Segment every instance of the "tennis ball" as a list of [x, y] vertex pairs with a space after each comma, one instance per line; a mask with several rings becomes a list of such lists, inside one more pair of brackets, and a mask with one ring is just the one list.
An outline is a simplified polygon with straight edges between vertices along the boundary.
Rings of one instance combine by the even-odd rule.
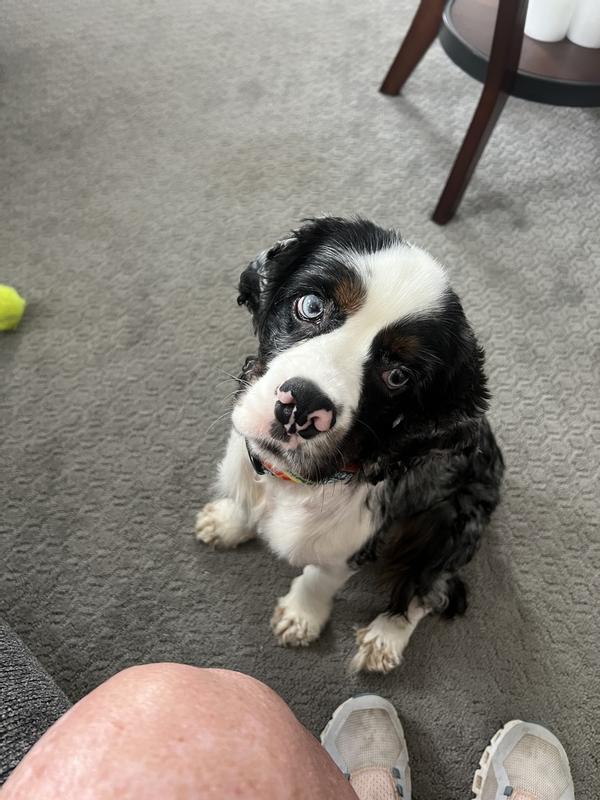
[[11, 287], [0, 284], [0, 331], [4, 331], [11, 330], [17, 327], [23, 315], [26, 304], [26, 301], [20, 296], [16, 290]]

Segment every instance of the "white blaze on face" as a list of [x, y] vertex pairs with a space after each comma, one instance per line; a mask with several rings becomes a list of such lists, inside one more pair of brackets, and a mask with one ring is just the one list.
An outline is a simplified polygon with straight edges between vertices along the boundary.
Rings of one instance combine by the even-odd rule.
[[341, 260], [360, 275], [366, 288], [366, 300], [355, 313], [350, 314], [342, 326], [328, 333], [306, 340], [287, 349], [272, 360], [266, 373], [244, 395], [234, 410], [232, 420], [237, 430], [248, 438], [270, 438], [270, 430], [274, 417], [274, 407], [278, 386], [292, 378], [304, 378], [313, 382], [331, 399], [339, 411], [333, 433], [345, 432], [351, 424], [361, 393], [362, 370], [374, 339], [381, 330], [408, 317], [419, 315], [439, 309], [449, 284], [444, 268], [426, 252], [407, 243], [400, 243], [392, 247], [369, 254], [347, 251], [331, 251], [337, 260]]

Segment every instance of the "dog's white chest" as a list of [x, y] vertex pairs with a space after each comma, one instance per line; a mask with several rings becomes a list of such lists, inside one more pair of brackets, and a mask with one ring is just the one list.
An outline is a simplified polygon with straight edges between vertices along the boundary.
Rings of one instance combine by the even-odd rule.
[[321, 487], [309, 487], [286, 483], [267, 476], [264, 480], [266, 497], [265, 509], [258, 526], [259, 533], [276, 553], [294, 566], [317, 565], [339, 565], [359, 550], [372, 534], [373, 518], [366, 504], [367, 496], [372, 489], [367, 486], [350, 486], [340, 483], [328, 484]]

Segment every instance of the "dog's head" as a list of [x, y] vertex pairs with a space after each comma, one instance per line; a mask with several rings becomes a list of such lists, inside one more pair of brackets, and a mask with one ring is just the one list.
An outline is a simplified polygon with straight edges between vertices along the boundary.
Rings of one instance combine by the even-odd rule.
[[241, 275], [238, 302], [250, 308], [259, 342], [258, 358], [244, 370], [247, 378], [233, 412], [233, 426], [248, 440], [254, 452], [281, 467], [313, 479], [330, 475], [350, 460], [359, 460], [362, 466], [403, 455], [456, 444], [488, 406], [482, 354], [457, 297], [450, 288], [444, 268], [426, 252], [403, 241], [396, 232], [379, 228], [366, 220], [314, 219], [288, 238], [260, 254]]

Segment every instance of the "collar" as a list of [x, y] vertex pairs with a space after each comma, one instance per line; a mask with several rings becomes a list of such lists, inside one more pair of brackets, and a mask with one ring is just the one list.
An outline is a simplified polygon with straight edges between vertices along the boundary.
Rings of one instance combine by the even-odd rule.
[[278, 469], [265, 460], [261, 460], [251, 452], [247, 439], [246, 446], [249, 458], [253, 468], [257, 475], [263, 475], [268, 474], [279, 479], [293, 483], [312, 486], [313, 485], [322, 485], [340, 482], [347, 483], [360, 471], [358, 465], [347, 465], [341, 470], [336, 472], [330, 477], [320, 481], [314, 481], [304, 478], [293, 473]]

